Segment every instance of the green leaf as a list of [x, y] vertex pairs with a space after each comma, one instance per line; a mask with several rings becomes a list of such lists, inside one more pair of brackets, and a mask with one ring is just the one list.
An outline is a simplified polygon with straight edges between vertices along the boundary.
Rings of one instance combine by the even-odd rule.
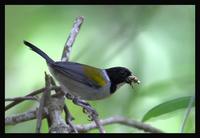
[[[160, 104], [154, 107], [147, 112], [144, 116], [142, 120], [142, 121], [146, 121], [150, 119], [151, 118], [155, 117], [171, 112], [175, 111], [182, 108], [187, 108], [188, 105], [192, 96], [188, 96], [186, 97], [182, 97], [168, 101]], [[194, 103], [193, 106], [195, 105]]]

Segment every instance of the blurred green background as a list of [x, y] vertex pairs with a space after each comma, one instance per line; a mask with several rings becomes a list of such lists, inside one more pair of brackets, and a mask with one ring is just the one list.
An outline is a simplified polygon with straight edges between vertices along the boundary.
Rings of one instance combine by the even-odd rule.
[[[152, 108], [166, 101], [185, 96], [195, 95], [195, 6], [189, 5], [183, 6], [158, 6], [139, 6], [141, 5], [133, 6], [123, 5], [111, 6], [102, 5], [96, 6], [90, 5], [84, 6], [78, 5], [62, 6], [58, 5], [44, 6], [43, 5], [33, 6], [24, 5], [12, 6], [5, 6], [5, 66], [6, 80], [5, 87], [5, 97], [8, 98], [26, 95], [32, 91], [44, 87], [44, 71], [48, 71], [45, 61], [22, 44], [24, 39], [34, 44], [46, 52], [53, 60], [60, 60], [63, 48], [74, 21], [77, 16], [84, 16], [85, 20], [74, 44], [70, 58], [71, 61], [78, 62], [101, 68], [106, 68], [116, 66], [124, 66], [132, 70], [141, 81], [141, 85], [136, 85], [133, 89], [129, 86], [125, 85], [109, 98], [103, 100], [90, 102], [100, 115], [100, 118], [106, 118], [116, 115], [120, 115], [140, 121], [147, 112]], [[166, 132], [179, 132], [186, 109], [181, 109], [146, 121], [149, 124]], [[36, 121], [34, 120], [4, 128], [6, 133], [19, 132], [23, 132], [27, 133], [35, 131]], [[69, 101], [67, 101], [71, 112], [75, 119], [74, 124], [88, 123], [86, 115], [82, 113], [81, 108], [74, 105]], [[6, 116], [26, 111], [37, 106], [35, 102], [27, 101], [6, 112]], [[121, 132], [143, 132], [136, 129], [116, 124], [105, 127], [106, 131], [114, 133]], [[183, 132], [191, 133], [195, 132], [195, 108], [192, 109]], [[42, 132], [48, 132], [46, 120], [43, 119]], [[90, 132], [98, 132], [96, 129]]]

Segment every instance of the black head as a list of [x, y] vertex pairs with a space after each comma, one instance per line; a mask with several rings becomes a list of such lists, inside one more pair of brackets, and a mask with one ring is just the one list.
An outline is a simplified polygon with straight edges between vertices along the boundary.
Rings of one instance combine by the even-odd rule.
[[112, 82], [116, 84], [117, 84], [121, 83], [126, 82], [127, 78], [132, 74], [130, 70], [124, 67], [114, 67], [112, 68], [106, 69], [106, 71], [111, 81]]
[[124, 67], [115, 67], [107, 69], [106, 70], [106, 71], [111, 81], [111, 93], [115, 92], [119, 83], [120, 84], [126, 83], [131, 84], [131, 83], [128, 78], [130, 77], [128, 76], [132, 76], [132, 74], [130, 70]]

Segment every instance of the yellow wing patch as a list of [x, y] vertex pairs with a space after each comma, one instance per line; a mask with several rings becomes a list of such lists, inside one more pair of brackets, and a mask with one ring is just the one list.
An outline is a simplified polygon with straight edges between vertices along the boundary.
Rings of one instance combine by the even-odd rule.
[[99, 69], [88, 66], [84, 66], [84, 72], [88, 78], [95, 82], [96, 83], [100, 86], [105, 86], [106, 85], [106, 81], [102, 75], [103, 75], [101, 71]]

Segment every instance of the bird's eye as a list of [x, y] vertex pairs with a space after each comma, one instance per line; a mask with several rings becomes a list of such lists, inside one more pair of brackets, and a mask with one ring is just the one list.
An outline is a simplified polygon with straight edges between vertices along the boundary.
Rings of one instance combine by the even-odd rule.
[[122, 76], [126, 76], [126, 71], [125, 73], [124, 71], [120, 73]]

